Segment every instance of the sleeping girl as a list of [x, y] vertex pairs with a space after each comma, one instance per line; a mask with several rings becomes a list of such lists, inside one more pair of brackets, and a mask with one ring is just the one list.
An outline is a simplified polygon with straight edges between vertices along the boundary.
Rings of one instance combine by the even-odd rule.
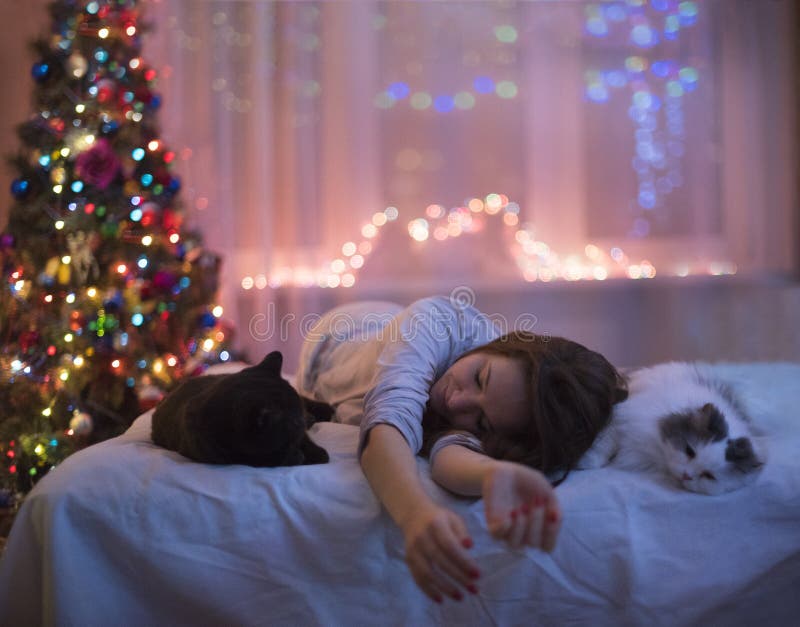
[[628, 396], [623, 379], [603, 356], [569, 340], [517, 331], [501, 336], [488, 317], [472, 307], [441, 296], [421, 299], [404, 309], [392, 303], [370, 302], [343, 306], [326, 313], [307, 336], [301, 352], [297, 384], [301, 394], [334, 406], [337, 421], [360, 426], [359, 459], [370, 486], [404, 534], [407, 563], [417, 584], [433, 601], [442, 602], [445, 595], [459, 601], [463, 589], [476, 594], [479, 571], [467, 551], [473, 545], [461, 517], [437, 503], [423, 490], [414, 455], [428, 454], [433, 479], [444, 488], [464, 496], [483, 496], [487, 526], [492, 535], [513, 547], [530, 546], [548, 551], [553, 549], [561, 522], [561, 512], [548, 476], [566, 477], [610, 418], [612, 405]]

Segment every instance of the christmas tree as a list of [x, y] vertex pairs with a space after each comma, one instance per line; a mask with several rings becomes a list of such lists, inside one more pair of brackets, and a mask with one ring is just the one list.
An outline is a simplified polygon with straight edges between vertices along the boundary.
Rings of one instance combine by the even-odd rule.
[[199, 236], [183, 229], [179, 197], [180, 181], [173, 171], [176, 155], [159, 138], [156, 115], [161, 100], [155, 90], [156, 72], [141, 59], [141, 25], [137, 0], [57, 0], [49, 5], [53, 28], [48, 36], [34, 43], [34, 114], [19, 126], [20, 151], [12, 160], [15, 173], [7, 231], [0, 236], [0, 260], [4, 280], [0, 296], [0, 486], [4, 497], [27, 492], [43, 475], [76, 449], [123, 432], [137, 415], [154, 404], [179, 377], [200, 371], [205, 363], [229, 358], [224, 348], [231, 331], [220, 322], [221, 308], [211, 304], [217, 287], [219, 258], [203, 249]]

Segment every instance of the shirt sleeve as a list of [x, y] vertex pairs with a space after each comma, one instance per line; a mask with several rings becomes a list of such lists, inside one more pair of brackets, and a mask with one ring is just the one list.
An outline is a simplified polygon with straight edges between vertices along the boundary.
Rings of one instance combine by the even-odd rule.
[[434, 464], [435, 457], [444, 447], [452, 445], [459, 445], [479, 453], [485, 453], [480, 440], [473, 434], [463, 431], [459, 431], [442, 436], [438, 439], [431, 448], [428, 458], [431, 468]]
[[417, 301], [397, 315], [384, 329], [384, 347], [377, 358], [376, 371], [364, 400], [364, 418], [362, 422], [358, 452], [360, 457], [370, 430], [377, 424], [390, 424], [402, 433], [414, 453], [418, 453], [422, 446], [422, 418], [432, 385], [463, 354], [496, 338], [500, 334], [491, 319], [470, 305], [461, 305], [444, 296], [434, 296]]

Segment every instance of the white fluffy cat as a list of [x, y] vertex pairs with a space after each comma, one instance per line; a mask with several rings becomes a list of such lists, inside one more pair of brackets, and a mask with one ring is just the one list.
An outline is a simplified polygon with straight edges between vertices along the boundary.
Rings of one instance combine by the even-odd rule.
[[637, 370], [628, 375], [629, 395], [627, 400], [615, 406], [611, 421], [579, 463], [578, 468], [595, 468], [608, 464], [628, 470], [650, 470], [664, 472], [675, 479], [682, 488], [694, 492], [713, 495], [738, 489], [752, 482], [764, 462], [763, 452], [759, 450], [743, 408], [730, 387], [701, 373], [694, 364], [674, 362]]

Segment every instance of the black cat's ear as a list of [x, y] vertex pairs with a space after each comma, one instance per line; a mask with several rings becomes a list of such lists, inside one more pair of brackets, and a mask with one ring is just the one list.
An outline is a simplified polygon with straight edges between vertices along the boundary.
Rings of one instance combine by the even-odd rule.
[[269, 374], [273, 376], [280, 376], [282, 365], [282, 355], [280, 351], [272, 351], [258, 364], [258, 368], [264, 370]]

